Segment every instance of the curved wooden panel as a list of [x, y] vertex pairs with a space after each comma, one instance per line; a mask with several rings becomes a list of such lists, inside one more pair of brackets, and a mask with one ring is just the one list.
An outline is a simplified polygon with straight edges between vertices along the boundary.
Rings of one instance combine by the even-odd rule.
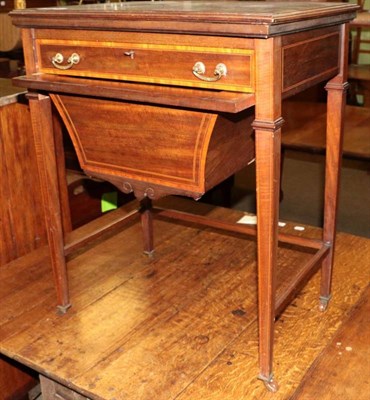
[[81, 167], [89, 172], [117, 176], [191, 191], [204, 192], [204, 179], [206, 152], [215, 122], [218, 114], [139, 104], [132, 104], [123, 102], [63, 95], [52, 95], [53, 100], [65, 123], [76, 149]]
[[222, 114], [169, 107], [68, 95], [50, 95], [63, 119], [75, 147], [81, 167], [87, 174], [110, 181], [122, 191], [127, 192], [133, 191], [137, 197], [157, 198], [170, 194], [180, 194], [198, 198], [208, 190], [245, 166], [254, 156], [254, 147], [251, 124], [253, 117], [253, 111], [249, 110], [236, 114]]

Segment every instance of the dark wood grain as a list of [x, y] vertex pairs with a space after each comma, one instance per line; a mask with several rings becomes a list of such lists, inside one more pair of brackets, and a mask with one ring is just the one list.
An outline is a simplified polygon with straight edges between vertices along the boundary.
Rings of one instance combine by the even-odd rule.
[[[305, 38], [302, 37], [300, 41], [283, 46], [283, 71], [284, 77], [282, 86], [284, 92], [292, 89], [303, 82], [312, 81], [318, 76], [332, 74], [333, 76], [338, 72], [339, 54], [339, 31], [338, 27], [334, 32], [326, 33], [325, 30], [320, 30], [320, 34], [312, 38], [307, 34]], [[307, 57], [307, 61], [302, 65], [296, 61]]]

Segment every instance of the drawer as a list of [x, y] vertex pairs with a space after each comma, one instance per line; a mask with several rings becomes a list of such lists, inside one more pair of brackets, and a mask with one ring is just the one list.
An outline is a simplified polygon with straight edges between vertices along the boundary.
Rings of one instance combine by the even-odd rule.
[[79, 40], [37, 39], [37, 47], [39, 66], [39, 71], [43, 73], [128, 81], [213, 89], [254, 93], [254, 53], [253, 49], [204, 46], [203, 44], [198, 46], [187, 43], [183, 44], [168, 44], [140, 42], [123, 42]]
[[198, 198], [210, 189], [247, 165], [254, 157], [254, 147], [251, 124], [254, 118], [253, 110], [249, 109], [237, 114], [222, 114], [152, 105], [132, 103], [104, 99], [52, 94], [51, 97], [63, 120], [74, 145], [81, 168], [90, 176], [107, 180], [126, 193], [134, 192], [137, 198], [148, 197], [155, 199], [171, 194], [178, 194]]

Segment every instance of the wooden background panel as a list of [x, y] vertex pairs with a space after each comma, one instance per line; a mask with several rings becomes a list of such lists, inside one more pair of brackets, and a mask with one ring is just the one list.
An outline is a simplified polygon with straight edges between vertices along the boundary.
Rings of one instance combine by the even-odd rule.
[[15, 103], [0, 108], [0, 147], [1, 181], [0, 199], [2, 219], [1, 223], [2, 239], [0, 259], [0, 265], [10, 261], [46, 243], [44, 220], [41, 203], [41, 195], [39, 189], [39, 181], [33, 144], [29, 111], [27, 105]]
[[[0, 271], [4, 272], [4, 264], [16, 259], [46, 243], [44, 220], [40, 201], [39, 184], [31, 131], [30, 115], [27, 105], [18, 103], [0, 106]], [[6, 357], [0, 357], [0, 398], [5, 399], [21, 399], [36, 382], [27, 370], [23, 370], [19, 364], [10, 362]], [[1, 307], [7, 309], [8, 303], [7, 295], [12, 294], [18, 296], [18, 301], [14, 296], [10, 302], [15, 312], [9, 317], [14, 320], [22, 309], [19, 299], [24, 288], [16, 278], [11, 270], [8, 278], [14, 282], [14, 286], [1, 283], [0, 287]], [[38, 300], [43, 293], [42, 287], [36, 285], [32, 301], [38, 304]], [[31, 271], [25, 270], [22, 275], [29, 278]], [[33, 271], [36, 280], [39, 276], [38, 271]], [[15, 284], [19, 291], [15, 293]]]
[[1, 400], [28, 400], [27, 392], [37, 384], [36, 378], [36, 374], [31, 373], [29, 369], [14, 361], [0, 355], [0, 396]]

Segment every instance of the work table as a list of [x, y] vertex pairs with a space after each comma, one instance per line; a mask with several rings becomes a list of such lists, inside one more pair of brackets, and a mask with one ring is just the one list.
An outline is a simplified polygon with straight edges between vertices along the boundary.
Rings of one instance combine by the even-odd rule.
[[[64, 221], [66, 206], [63, 202], [63, 165], [57, 144], [60, 140], [52, 108], [58, 112], [71, 137], [82, 168], [87, 175], [109, 181], [123, 192], [134, 193], [141, 203], [140, 209], [119, 218], [118, 225], [124, 225], [140, 215], [145, 253], [150, 256], [154, 251], [153, 218], [157, 215], [233, 232], [257, 236], [260, 378], [271, 392], [278, 390], [272, 371], [274, 320], [318, 267], [323, 268], [319, 308], [324, 312], [330, 299], [343, 127], [343, 112], [347, 87], [348, 24], [355, 16], [357, 6], [343, 3], [288, 2], [170, 2], [119, 3], [14, 11], [12, 15], [14, 23], [22, 29], [27, 75], [14, 80], [16, 84], [28, 89], [49, 240], [59, 310], [66, 313], [73, 300], [69, 297], [66, 257], [93, 239], [102, 235], [103, 228], [78, 237]], [[282, 117], [281, 100], [322, 81], [327, 81], [328, 100], [325, 211], [323, 236], [321, 240], [278, 234], [278, 216]], [[198, 199], [207, 191], [255, 160], [257, 173], [257, 230], [224, 221], [156, 207], [151, 203], [167, 195], [179, 194]], [[314, 254], [282, 292], [276, 294], [277, 241], [311, 249]]]

